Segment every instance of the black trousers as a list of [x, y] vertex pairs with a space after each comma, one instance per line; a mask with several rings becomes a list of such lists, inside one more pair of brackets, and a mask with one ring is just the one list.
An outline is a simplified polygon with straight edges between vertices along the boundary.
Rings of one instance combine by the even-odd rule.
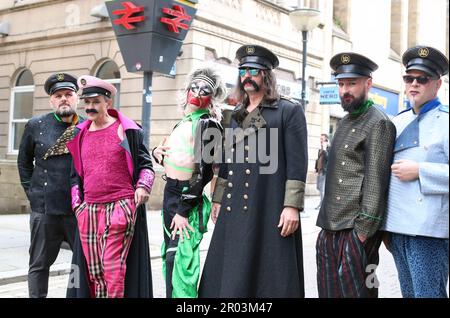
[[[184, 187], [189, 185], [189, 181], [183, 181], [167, 178], [164, 191], [163, 208], [163, 216], [165, 228], [171, 233], [170, 226], [178, 208], [183, 188]], [[173, 289], [172, 282], [172, 275], [176, 251], [178, 244], [178, 236], [176, 236], [174, 241], [163, 230], [166, 250], [166, 298], [172, 298], [172, 293]]]
[[29, 252], [30, 256], [29, 263], [28, 280], [29, 298], [43, 298], [47, 297], [48, 287], [49, 271], [50, 267], [55, 261], [58, 255], [62, 241], [66, 241], [72, 250], [77, 225], [75, 216], [73, 214], [67, 215], [54, 215], [32, 212], [30, 216], [30, 247]]

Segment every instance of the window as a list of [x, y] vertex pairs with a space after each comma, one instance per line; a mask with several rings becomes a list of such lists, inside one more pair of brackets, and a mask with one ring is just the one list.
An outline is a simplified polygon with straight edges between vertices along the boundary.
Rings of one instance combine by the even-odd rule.
[[120, 71], [117, 65], [114, 61], [108, 60], [101, 64], [95, 76], [104, 80], [114, 85], [117, 89], [117, 93], [113, 101], [113, 106], [116, 110], [120, 108], [120, 90], [121, 78]]
[[24, 130], [26, 124], [33, 114], [33, 99], [35, 86], [32, 73], [28, 70], [23, 70], [18, 76], [11, 93], [10, 125], [9, 142], [9, 153], [17, 153]]

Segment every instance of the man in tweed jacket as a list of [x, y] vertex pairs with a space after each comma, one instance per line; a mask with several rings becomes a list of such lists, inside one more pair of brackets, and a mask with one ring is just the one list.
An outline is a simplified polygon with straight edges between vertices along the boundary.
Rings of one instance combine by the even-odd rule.
[[316, 247], [318, 291], [320, 297], [377, 297], [378, 293], [375, 269], [378, 263], [378, 249], [381, 242], [381, 236], [378, 232], [384, 215], [390, 174], [388, 168], [392, 160], [392, 153], [395, 137], [395, 127], [386, 114], [368, 99], [368, 93], [372, 85], [372, 73], [379, 67], [367, 57], [353, 53], [339, 53], [331, 59], [330, 64], [338, 81], [340, 97], [343, 109], [350, 113], [342, 119], [336, 132], [330, 149], [324, 199], [318, 216], [317, 225], [323, 229], [319, 234]]

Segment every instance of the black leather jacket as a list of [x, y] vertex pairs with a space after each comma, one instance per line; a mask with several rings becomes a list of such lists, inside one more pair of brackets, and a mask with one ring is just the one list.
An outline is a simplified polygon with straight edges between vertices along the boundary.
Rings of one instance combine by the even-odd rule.
[[71, 204], [70, 185], [69, 180], [72, 162], [71, 154], [66, 154], [50, 157], [45, 160], [43, 158], [48, 149], [54, 145], [56, 141], [69, 126], [67, 123], [58, 121], [52, 112], [47, 114], [35, 117], [29, 120], [25, 127], [24, 133], [20, 144], [17, 162], [21, 183], [30, 202], [31, 210], [35, 212], [55, 215], [72, 214]]

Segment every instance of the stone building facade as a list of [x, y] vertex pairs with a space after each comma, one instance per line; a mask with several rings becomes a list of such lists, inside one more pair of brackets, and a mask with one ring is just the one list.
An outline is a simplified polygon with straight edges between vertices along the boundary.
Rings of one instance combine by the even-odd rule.
[[[328, 62], [333, 54], [346, 50], [352, 50], [371, 56], [380, 66], [374, 77], [374, 83], [381, 93], [392, 93], [399, 110], [403, 107], [402, 67], [400, 61], [401, 54], [407, 47], [420, 43], [432, 45], [448, 54], [448, 0], [433, 0], [433, 6], [422, 0], [310, 0], [288, 1], [248, 0], [200, 0], [196, 16], [182, 47], [183, 54], [176, 61], [173, 76], [154, 73], [150, 145], [154, 147], [166, 136], [181, 117], [178, 107], [178, 93], [183, 86], [190, 70], [206, 61], [216, 64], [222, 70], [228, 86], [232, 87], [237, 79], [235, 52], [241, 45], [250, 43], [263, 45], [275, 52], [280, 60], [280, 68], [276, 70], [280, 92], [295, 98], [300, 97], [301, 62], [301, 34], [293, 28], [288, 17], [289, 10], [299, 5], [321, 10], [321, 24], [309, 34], [306, 76], [308, 85], [306, 113], [308, 125], [309, 167], [307, 182], [307, 195], [316, 195], [314, 166], [321, 133], [332, 133], [337, 121], [343, 114], [339, 105], [320, 104], [320, 87], [332, 79]], [[78, 76], [84, 74], [99, 76], [112, 82], [120, 91], [115, 104], [125, 115], [137, 121], [141, 122], [142, 86], [142, 74], [127, 72], [109, 19], [100, 17], [96, 14], [105, 2], [100, 0], [2, 0], [0, 4], [0, 213], [29, 212], [29, 205], [19, 181], [16, 163], [18, 144], [26, 121], [33, 116], [51, 111], [43, 86], [47, 77], [56, 72], [67, 72]], [[158, 177], [150, 200], [150, 209], [160, 209], [164, 182], [160, 177], [162, 168], [157, 167]], [[448, 104], [448, 77], [442, 91], [442, 100]]]

